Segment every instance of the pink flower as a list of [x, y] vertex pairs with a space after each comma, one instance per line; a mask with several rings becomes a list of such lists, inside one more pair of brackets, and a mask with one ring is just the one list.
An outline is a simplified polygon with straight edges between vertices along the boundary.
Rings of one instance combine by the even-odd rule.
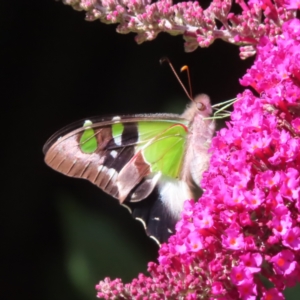
[[204, 210], [204, 211], [200, 213], [197, 217], [194, 218], [193, 222], [195, 226], [196, 229], [198, 227], [203, 228], [210, 228], [212, 227], [214, 223], [213, 221], [213, 217], [210, 213], [209, 210]]
[[272, 289], [267, 290], [263, 293], [263, 297], [260, 299], [265, 300], [283, 300], [285, 299], [282, 293], [280, 292], [275, 288], [270, 288]]
[[261, 205], [265, 198], [265, 195], [260, 189], [256, 188], [251, 191], [247, 191], [245, 192], [246, 198], [247, 203], [249, 208], [252, 210], [253, 210], [257, 208]]
[[287, 230], [291, 228], [292, 224], [292, 220], [289, 215], [289, 212], [284, 205], [280, 205], [275, 208], [273, 212], [273, 218], [269, 225], [272, 229], [275, 235], [282, 235], [286, 234]]
[[283, 244], [291, 249], [296, 250], [300, 250], [300, 229], [299, 227], [296, 227], [289, 229], [286, 233], [282, 238], [283, 242], [282, 242]]
[[222, 242], [223, 246], [229, 249], [235, 249], [233, 250], [242, 249], [244, 246], [244, 240], [243, 235], [238, 232], [238, 231], [230, 229], [229, 229], [225, 231], [225, 235], [222, 236]]
[[289, 250], [283, 250], [276, 255], [271, 258], [270, 261], [271, 263], [272, 261], [275, 270], [277, 274], [284, 275], [288, 275], [292, 273], [295, 269], [297, 265], [297, 262], [293, 260], [295, 259], [293, 252], [292, 252]]
[[233, 267], [231, 273], [231, 278], [232, 282], [238, 286], [245, 285], [247, 285], [253, 281], [253, 276], [251, 272], [246, 268], [244, 266], [240, 266], [238, 267]]
[[256, 273], [260, 271], [261, 271], [262, 257], [259, 253], [253, 253], [249, 253], [249, 252], [244, 255], [241, 255], [241, 260], [247, 270], [248, 270], [252, 273]]
[[202, 238], [197, 232], [192, 232], [188, 237], [189, 242], [188, 245], [189, 250], [193, 252], [197, 252], [203, 249]]
[[287, 7], [285, 8], [293, 10], [297, 9], [300, 9], [300, 1], [298, 0], [285, 0], [284, 3], [284, 7]]
[[294, 118], [296, 119], [292, 120], [292, 123], [291, 123], [293, 127], [298, 134], [300, 133], [300, 118]]
[[216, 281], [216, 283], [215, 281], [212, 285], [212, 294], [215, 295], [222, 295], [225, 291], [225, 290], [221, 282]]
[[256, 300], [257, 298], [257, 292], [256, 285], [252, 282], [248, 282], [242, 285], [238, 286], [238, 288], [240, 299], [245, 300]]

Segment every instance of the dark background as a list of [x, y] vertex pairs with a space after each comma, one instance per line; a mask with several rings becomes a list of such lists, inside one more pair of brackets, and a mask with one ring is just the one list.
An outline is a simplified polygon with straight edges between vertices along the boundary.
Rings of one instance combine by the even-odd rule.
[[3, 228], [1, 242], [3, 251], [1, 266], [4, 280], [0, 290], [1, 299], [95, 299], [94, 285], [106, 276], [120, 277], [127, 283], [140, 272], [145, 272], [148, 261], [155, 261], [158, 249], [155, 243], [146, 237], [142, 227], [114, 200], [86, 181], [66, 177], [48, 168], [43, 161], [42, 148], [48, 137], [63, 126], [73, 121], [94, 115], [165, 112], [181, 112], [189, 101], [167, 65], [160, 66], [159, 59], [167, 54], [177, 70], [186, 63], [190, 67], [194, 94], [207, 92], [215, 103], [230, 99], [243, 90], [238, 81], [254, 60], [240, 61], [238, 54], [238, 48], [220, 41], [215, 42], [209, 49], [199, 49], [191, 54], [184, 53], [182, 36], [174, 37], [161, 33], [156, 40], [139, 45], [135, 43], [133, 34], [121, 35], [115, 32], [115, 25], [105, 25], [97, 21], [90, 23], [84, 20], [84, 13], [75, 11], [70, 7], [51, 0], [14, 1], [1, 1], [0, 8], [1, 89], [2, 141], [2, 191], [1, 196]]

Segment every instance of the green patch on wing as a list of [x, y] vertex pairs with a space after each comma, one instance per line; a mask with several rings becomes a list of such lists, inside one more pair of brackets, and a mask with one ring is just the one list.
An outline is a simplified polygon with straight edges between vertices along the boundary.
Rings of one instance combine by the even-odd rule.
[[93, 153], [97, 148], [98, 144], [95, 135], [94, 129], [91, 128], [92, 122], [88, 120], [84, 122], [86, 123], [82, 126], [87, 127], [84, 131], [80, 139], [80, 147], [82, 152], [87, 153]]
[[124, 125], [121, 123], [115, 123], [117, 124], [112, 124], [112, 135], [115, 139], [120, 138], [121, 138], [122, 134], [124, 130]]
[[152, 172], [160, 172], [164, 175], [174, 178], [178, 178], [183, 160], [187, 135], [187, 128], [185, 124], [162, 122], [139, 122], [138, 127], [141, 140], [139, 140], [140, 145], [137, 150], [141, 149], [145, 160], [150, 166]]

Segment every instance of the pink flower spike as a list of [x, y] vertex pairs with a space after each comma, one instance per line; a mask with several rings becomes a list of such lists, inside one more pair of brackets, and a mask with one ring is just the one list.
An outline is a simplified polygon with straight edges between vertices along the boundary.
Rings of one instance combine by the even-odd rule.
[[295, 270], [297, 264], [295, 260], [294, 262], [294, 254], [289, 250], [283, 250], [276, 255], [271, 258], [270, 261], [271, 263], [272, 261], [275, 270], [277, 274], [281, 275], [287, 275], [291, 273]]
[[[244, 43], [241, 56], [246, 57], [247, 53], [257, 53], [254, 63], [242, 80], [242, 84], [251, 86], [255, 91], [246, 90], [238, 96], [226, 128], [221, 129], [212, 140], [210, 151], [211, 158], [208, 170], [204, 173], [201, 183], [203, 194], [198, 201], [186, 201], [180, 218], [175, 227], [176, 231], [159, 250], [158, 263], [148, 263], [148, 276], [140, 275], [129, 284], [124, 284], [119, 280], [104, 280], [97, 285], [98, 296], [107, 299], [136, 299], [153, 300], [164, 299], [257, 300], [284, 300], [282, 292], [287, 287], [296, 285], [300, 277], [300, 120], [300, 20], [296, 19], [296, 12], [285, 8], [288, 0], [279, 1], [263, 0], [239, 0], [235, 4], [249, 7], [240, 14], [228, 13], [231, 0], [216, 0], [206, 9], [202, 9], [197, 1], [173, 4], [168, 0], [154, 2], [130, 0], [123, 2], [116, 0], [95, 1], [101, 21], [109, 15], [114, 20], [122, 23], [119, 32], [135, 31], [141, 42], [153, 38], [161, 31], [184, 35], [187, 49], [193, 50], [199, 46], [204, 46], [214, 41], [216, 37], [236, 41], [252, 41], [248, 45]], [[262, 279], [264, 276], [274, 287], [267, 290]], [[83, 0], [65, 0], [74, 3]], [[112, 11], [119, 11], [115, 18]], [[198, 171], [196, 162], [193, 170]], [[220, 22], [216, 27], [215, 19]]]
[[[224, 0], [213, 0], [208, 8], [204, 9], [195, 1], [174, 3], [169, 0], [150, 1], [124, 0], [100, 0], [61, 0], [66, 4], [71, 5], [75, 10], [86, 10], [86, 19], [90, 21], [99, 20], [104, 23], [109, 24], [118, 23], [117, 32], [122, 33], [136, 32], [135, 40], [140, 43], [154, 39], [159, 33], [164, 32], [174, 35], [184, 35], [186, 53], [193, 51], [199, 47], [209, 47], [217, 38], [240, 47], [240, 55], [242, 59], [255, 55], [256, 51], [260, 49], [262, 39], [268, 37], [272, 40], [278, 39], [282, 32], [282, 26], [286, 31], [291, 31], [290, 27], [297, 27], [297, 22], [292, 22], [296, 15], [296, 11], [299, 7], [299, 0], [286, 0], [278, 2], [251, 0], [247, 2], [243, 0], [235, 1], [242, 9], [241, 13], [231, 12], [232, 1]], [[254, 74], [248, 78], [243, 77], [243, 83], [248, 84], [259, 90], [265, 86], [259, 83], [263, 71], [259, 70], [258, 74]], [[292, 24], [288, 26], [284, 26], [290, 19]], [[276, 62], [279, 70], [280, 64]], [[267, 80], [272, 82], [268, 76]]]

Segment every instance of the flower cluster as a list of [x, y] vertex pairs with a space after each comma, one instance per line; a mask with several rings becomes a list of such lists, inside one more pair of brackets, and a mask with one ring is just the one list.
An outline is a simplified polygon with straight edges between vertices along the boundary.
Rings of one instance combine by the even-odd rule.
[[255, 63], [242, 79], [241, 83], [252, 87], [255, 91], [246, 90], [239, 96], [227, 127], [219, 131], [213, 142], [210, 169], [205, 173], [202, 183], [205, 192], [199, 202], [186, 201], [181, 219], [176, 226], [176, 234], [170, 238], [168, 244], [163, 244], [159, 252], [159, 264], [149, 263], [148, 268], [150, 276], [141, 275], [129, 284], [123, 284], [119, 279], [113, 280], [107, 278], [96, 286], [99, 298], [112, 299], [217, 299], [277, 300], [284, 299], [282, 292], [285, 288], [296, 284], [300, 276], [300, 138], [300, 20], [294, 19], [285, 23], [282, 27], [282, 34], [274, 41], [273, 37], [262, 37], [257, 48], [258, 53]]
[[61, 0], [66, 4], [71, 5], [74, 9], [87, 11], [86, 15], [86, 19], [92, 21], [98, 19], [102, 22], [108, 24], [118, 23], [117, 32], [125, 34], [131, 32], [137, 33], [136, 40], [139, 43], [153, 39], [161, 32], [166, 32], [172, 35], [183, 35], [185, 42], [185, 50], [188, 52], [194, 51], [198, 46], [203, 47], [207, 47], [213, 43], [217, 38], [240, 46], [241, 57], [245, 58], [255, 54], [260, 37], [267, 36], [274, 40], [281, 32], [282, 23], [297, 16], [296, 12], [300, 7], [300, 2], [296, 0], [274, 0], [274, 4], [271, 0], [251, 0], [247, 3], [243, 0], [235, 0], [236, 4], [240, 6], [241, 10], [240, 15], [232, 12], [232, 0], [213, 0], [207, 9], [203, 9], [198, 2], [183, 2], [173, 5], [172, 0], [161, 0], [153, 3], [149, 0]]

